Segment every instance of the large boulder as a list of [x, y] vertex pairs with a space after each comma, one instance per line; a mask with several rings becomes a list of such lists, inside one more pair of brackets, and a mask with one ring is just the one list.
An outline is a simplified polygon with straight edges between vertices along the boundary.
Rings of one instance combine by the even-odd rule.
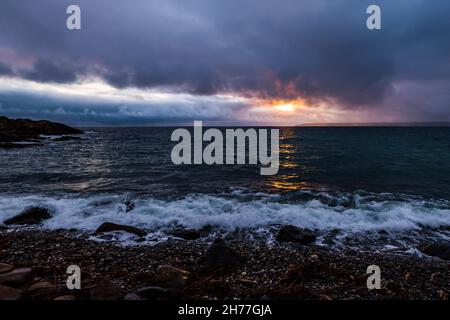
[[10, 271], [14, 269], [14, 266], [8, 264], [2, 263], [0, 263], [0, 273], [5, 273]]
[[276, 239], [279, 242], [290, 242], [299, 243], [305, 245], [312, 243], [316, 240], [316, 236], [314, 232], [310, 230], [306, 229], [299, 228], [294, 226], [285, 226], [280, 229]]
[[40, 281], [33, 284], [28, 288], [27, 293], [32, 296], [34, 297], [47, 295], [55, 291], [56, 287], [52, 284], [48, 282], [44, 281]]
[[200, 238], [200, 234], [197, 230], [191, 229], [177, 228], [179, 229], [174, 229], [168, 232], [171, 235], [175, 237], [187, 240], [195, 240]]
[[147, 235], [147, 232], [142, 229], [131, 226], [126, 225], [122, 225], [109, 222], [106, 222], [102, 224], [97, 228], [96, 233], [100, 233], [118, 231], [122, 231], [130, 233], [135, 234], [138, 236], [143, 237]]
[[19, 268], [8, 272], [2, 273], [0, 275], [0, 284], [9, 285], [20, 285], [24, 284], [30, 280], [32, 278], [33, 274], [33, 270], [30, 268]]
[[6, 225], [33, 225], [38, 224], [47, 219], [51, 218], [51, 215], [48, 209], [40, 207], [33, 207], [23, 211], [23, 212], [3, 222]]
[[419, 247], [419, 250], [423, 253], [429, 256], [434, 256], [444, 260], [450, 260], [450, 243], [432, 243], [434, 244], [429, 244]]
[[124, 298], [125, 294], [123, 290], [123, 289], [112, 283], [108, 281], [104, 281], [104, 282], [97, 285], [90, 290], [90, 299], [93, 300], [121, 300]]
[[191, 276], [189, 272], [169, 265], [162, 265], [157, 268], [154, 278], [152, 282], [164, 288], [176, 290], [183, 289], [181, 288], [185, 287], [190, 277]]
[[244, 258], [233, 249], [225, 244], [224, 239], [216, 239], [212, 245], [208, 249], [203, 258], [203, 264], [205, 269], [210, 272], [215, 270], [222, 269], [226, 269], [234, 267], [238, 265], [243, 262]]
[[23, 291], [15, 288], [13, 288], [3, 285], [0, 284], [0, 300], [17, 300], [21, 299], [23, 295]]
[[65, 295], [63, 296], [59, 296], [54, 299], [54, 300], [59, 301], [69, 301], [76, 300], [76, 297], [73, 295]]

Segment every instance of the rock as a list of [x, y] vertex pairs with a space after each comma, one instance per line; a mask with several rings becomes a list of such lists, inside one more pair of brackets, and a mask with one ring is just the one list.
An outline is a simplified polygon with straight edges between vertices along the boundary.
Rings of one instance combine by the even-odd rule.
[[294, 226], [285, 226], [280, 229], [276, 239], [279, 242], [290, 242], [299, 243], [305, 245], [313, 242], [316, 240], [316, 236], [311, 230], [299, 228]]
[[180, 229], [175, 229], [168, 232], [171, 235], [175, 237], [187, 240], [195, 240], [200, 238], [200, 233], [197, 231], [193, 229], [188, 229], [178, 228]]
[[0, 273], [3, 273], [8, 272], [12, 270], [13, 270], [14, 267], [11, 265], [3, 263], [0, 263]]
[[137, 301], [142, 300], [146, 300], [143, 297], [137, 294], [133, 293], [129, 293], [125, 296], [124, 300]]
[[27, 291], [30, 295], [34, 296], [38, 296], [47, 294], [55, 290], [56, 289], [54, 285], [48, 282], [43, 281], [41, 282], [37, 282], [30, 286]]
[[21, 299], [23, 295], [23, 291], [15, 288], [13, 288], [3, 285], [0, 284], [0, 300], [17, 300]]
[[125, 294], [121, 288], [108, 281], [107, 281], [96, 286], [90, 290], [90, 296], [91, 300], [119, 300], [123, 299]]
[[0, 284], [13, 285], [20, 285], [25, 283], [32, 278], [33, 272], [31, 268], [19, 268], [8, 272], [0, 274]]
[[233, 267], [241, 263], [244, 259], [233, 249], [225, 244], [225, 242], [221, 239], [217, 239], [210, 247], [205, 254], [203, 258], [203, 262], [204, 266], [207, 271], [213, 271], [219, 269], [225, 269]]
[[[3, 116], [0, 116], [0, 143], [4, 144], [4, 146], [8, 147], [8, 143], [23, 141], [36, 141], [40, 139], [40, 135], [55, 135], [78, 134], [84, 133], [83, 131], [58, 123], [42, 120], [44, 121], [34, 121], [26, 119], [21, 119], [13, 120]], [[12, 147], [22, 147], [22, 145], [17, 144], [13, 144]], [[24, 146], [30, 146], [25, 144], [24, 144]]]
[[157, 268], [155, 276], [153, 280], [154, 283], [162, 287], [175, 290], [182, 289], [186, 284], [190, 276], [190, 272], [168, 265], [164, 265]]
[[43, 220], [50, 219], [51, 215], [48, 209], [39, 207], [33, 207], [25, 210], [21, 213], [3, 222], [7, 225], [33, 225], [41, 223]]
[[444, 260], [450, 260], [450, 244], [448, 243], [432, 243], [434, 244], [429, 244], [419, 247], [419, 250], [423, 253], [429, 256], [434, 256]]
[[135, 206], [135, 204], [130, 200], [128, 200], [124, 202], [125, 208], [125, 212], [127, 213], [133, 210], [134, 210]]
[[75, 299], [77, 298], [73, 295], [63, 295], [65, 296], [60, 296], [55, 298], [54, 300], [63, 301], [77, 300]]
[[117, 224], [109, 222], [106, 222], [101, 225], [100, 225], [96, 231], [96, 233], [100, 233], [116, 231], [122, 231], [135, 234], [141, 237], [146, 236], [147, 232], [142, 229], [137, 228], [132, 226], [122, 225]]
[[162, 287], [150, 286], [152, 287], [148, 287], [140, 289], [136, 292], [138, 296], [143, 297], [150, 300], [164, 300], [168, 299], [169, 293], [168, 295], [168, 290], [161, 288]]

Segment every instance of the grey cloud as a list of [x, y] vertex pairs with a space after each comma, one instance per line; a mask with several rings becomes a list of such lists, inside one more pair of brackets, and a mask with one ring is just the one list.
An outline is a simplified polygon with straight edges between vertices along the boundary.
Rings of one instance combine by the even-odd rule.
[[77, 71], [70, 64], [64, 63], [58, 64], [50, 60], [41, 58], [37, 60], [34, 64], [33, 69], [28, 71], [21, 71], [21, 76], [27, 79], [40, 82], [71, 83], [77, 81]]
[[3, 63], [0, 62], [0, 75], [11, 75], [13, 74], [13, 70], [7, 65]]
[[[33, 54], [38, 59], [32, 70], [20, 73], [22, 77], [44, 82], [72, 82], [81, 77], [93, 74], [101, 77], [116, 87], [160, 88], [202, 95], [231, 92], [249, 96], [280, 98], [296, 98], [300, 96], [312, 103], [329, 99], [347, 108], [386, 108], [386, 102], [404, 104], [406, 100], [396, 94], [394, 83], [406, 80], [430, 85], [437, 80], [450, 82], [450, 37], [450, 2], [438, 0], [406, 0], [388, 1], [344, 0], [336, 1], [314, 0], [284, 0], [280, 1], [240, 0], [215, 1], [199, 0], [145, 0], [125, 1], [89, 0], [71, 1], [51, 0], [29, 1], [3, 0], [0, 4], [0, 43], [17, 51]], [[82, 31], [65, 30], [65, 7], [74, 3], [80, 5], [82, 10]], [[382, 7], [383, 30], [370, 32], [365, 25], [367, 5], [375, 3]], [[450, 99], [444, 99], [441, 93], [438, 99], [431, 97], [425, 101], [449, 115]], [[416, 92], [408, 91], [412, 98], [408, 101], [412, 114], [415, 108], [422, 109], [414, 99]]]
[[143, 101], [123, 102], [96, 101], [89, 99], [71, 98], [26, 92], [12, 91], [0, 92], [0, 113], [11, 118], [20, 118], [47, 119], [75, 125], [155, 125], [178, 124], [182, 123], [191, 124], [193, 120], [202, 119], [209, 122], [222, 121], [240, 122], [233, 111], [238, 111], [246, 108], [246, 104], [227, 101], [210, 101], [193, 97], [186, 105], [174, 102], [147, 102]]

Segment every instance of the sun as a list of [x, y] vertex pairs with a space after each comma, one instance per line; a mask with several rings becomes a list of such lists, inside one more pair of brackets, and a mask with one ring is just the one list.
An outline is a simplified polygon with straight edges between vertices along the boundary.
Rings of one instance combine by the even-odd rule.
[[293, 112], [294, 110], [294, 105], [291, 103], [287, 103], [289, 104], [282, 104], [276, 105], [274, 106], [276, 110], [283, 112]]

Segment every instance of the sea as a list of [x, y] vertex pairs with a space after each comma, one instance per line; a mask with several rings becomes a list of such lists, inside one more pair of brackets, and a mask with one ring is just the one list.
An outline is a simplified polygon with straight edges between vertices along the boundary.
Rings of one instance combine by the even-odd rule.
[[[138, 241], [130, 235], [117, 234], [110, 240], [130, 245], [154, 244], [171, 239], [169, 231], [179, 227], [200, 229], [208, 226], [214, 230], [203, 240], [207, 241], [219, 236], [239, 235], [247, 240], [274, 243], [277, 230], [285, 224], [313, 230], [319, 235], [315, 244], [333, 249], [382, 250], [419, 254], [417, 248], [424, 243], [450, 240], [450, 127], [280, 127], [280, 165], [278, 174], [271, 176], [260, 175], [260, 165], [174, 165], [171, 160], [171, 151], [176, 142], [170, 141], [174, 128], [162, 127], [128, 128], [84, 128], [83, 139], [60, 142], [47, 139], [41, 147], [6, 150], [0, 150], [0, 223], [31, 206], [46, 206], [53, 215], [38, 228], [78, 230], [82, 233], [91, 233], [103, 222], [107, 221], [144, 228], [149, 235]], [[97, 241], [108, 241], [92, 235]]]

